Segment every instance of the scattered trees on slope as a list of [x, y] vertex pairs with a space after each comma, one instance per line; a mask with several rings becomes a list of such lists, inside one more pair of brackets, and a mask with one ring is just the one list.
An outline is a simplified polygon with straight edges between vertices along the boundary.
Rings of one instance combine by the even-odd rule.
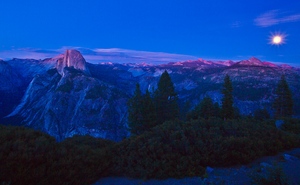
[[[145, 95], [142, 95], [139, 85], [137, 85], [134, 96], [129, 101], [129, 124], [132, 134], [138, 135], [150, 129], [167, 121], [179, 118], [179, 114], [178, 98], [172, 81], [167, 71], [165, 71], [159, 80], [157, 89], [154, 93], [153, 98], [152, 98], [148, 89]], [[229, 75], [226, 75], [224, 79], [224, 84], [222, 90], [223, 95], [221, 109], [216, 101], [214, 104], [213, 101], [210, 97], [206, 97], [191, 111], [187, 113], [187, 120], [195, 120], [201, 118], [208, 119], [214, 117], [222, 117], [224, 120], [236, 118], [237, 112], [233, 105], [233, 87]], [[275, 91], [276, 96], [273, 105], [275, 113], [275, 118], [286, 117], [292, 116], [293, 112], [293, 101], [291, 92], [284, 76], [282, 76]], [[269, 119], [270, 115], [266, 109], [255, 111], [253, 116], [257, 119], [262, 120]]]
[[231, 80], [229, 76], [230, 75], [226, 75], [224, 79], [224, 83], [222, 91], [223, 96], [221, 110], [218, 103], [217, 102], [213, 103], [213, 100], [209, 97], [205, 97], [192, 111], [187, 114], [187, 118], [188, 120], [193, 119], [205, 118], [206, 119], [213, 117], [220, 117], [226, 120], [227, 119], [233, 119], [237, 113], [234, 113], [238, 111], [236, 111], [233, 106], [233, 94], [232, 96], [233, 89]]
[[128, 102], [128, 112], [129, 114], [128, 119], [128, 123], [131, 133], [135, 135], [138, 135], [148, 130], [153, 127], [166, 121], [173, 120], [179, 118], [179, 113], [178, 98], [172, 81], [167, 71], [165, 71], [162, 75], [158, 83], [158, 87], [154, 94], [154, 98], [152, 98], [150, 93], [147, 89], [145, 95], [142, 95], [139, 84], [136, 85], [136, 89], [132, 98]]

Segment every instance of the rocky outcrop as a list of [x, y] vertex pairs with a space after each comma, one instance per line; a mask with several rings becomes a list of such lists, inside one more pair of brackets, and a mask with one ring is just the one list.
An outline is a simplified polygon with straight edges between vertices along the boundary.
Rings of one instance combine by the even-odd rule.
[[77, 70], [79, 70], [83, 72], [84, 74], [89, 75], [91, 74], [86, 66], [86, 62], [85, 60], [79, 51], [75, 50], [66, 50], [66, 51], [63, 57], [57, 59], [57, 61], [56, 68], [59, 74], [64, 75], [64, 68], [67, 67], [71, 67]]

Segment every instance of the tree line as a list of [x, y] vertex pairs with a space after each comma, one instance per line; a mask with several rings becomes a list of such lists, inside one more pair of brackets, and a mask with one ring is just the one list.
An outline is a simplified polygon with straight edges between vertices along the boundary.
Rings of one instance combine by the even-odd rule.
[[[165, 70], [158, 81], [157, 88], [152, 95], [147, 88], [145, 95], [141, 91], [140, 86], [137, 82], [133, 97], [128, 100], [128, 124], [131, 134], [135, 135], [139, 135], [146, 131], [147, 131], [156, 126], [162, 124], [166, 121], [172, 121], [180, 118], [180, 113], [178, 101], [178, 94], [176, 93], [174, 85], [168, 72]], [[215, 104], [209, 96], [207, 96], [192, 110], [187, 113], [186, 118], [188, 120], [195, 120], [201, 118], [208, 119], [213, 117], [217, 118], [221, 118], [225, 120], [229, 119], [233, 119], [239, 116], [239, 112], [237, 107], [234, 107], [233, 88], [232, 82], [229, 75], [227, 74], [224, 79], [222, 91], [223, 96], [221, 104], [220, 106], [216, 101]], [[293, 103], [292, 94], [284, 75], [282, 75], [275, 91], [275, 98], [272, 107], [274, 111], [274, 118], [292, 117], [293, 113]], [[254, 117], [261, 119], [265, 119], [270, 118], [269, 112], [265, 109], [254, 111]]]

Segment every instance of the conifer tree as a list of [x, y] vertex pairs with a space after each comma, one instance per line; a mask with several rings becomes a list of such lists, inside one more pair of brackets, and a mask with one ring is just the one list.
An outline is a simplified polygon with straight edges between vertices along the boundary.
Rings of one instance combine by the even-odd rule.
[[161, 124], [165, 122], [165, 121], [172, 120], [179, 118], [179, 110], [177, 92], [176, 94], [175, 89], [172, 81], [167, 71], [165, 70], [163, 74], [162, 74], [158, 83], [158, 87], [156, 91], [155, 90], [154, 98], [156, 110], [157, 118], [157, 124]]
[[288, 85], [288, 84], [284, 75], [282, 75], [280, 80], [275, 91], [276, 96], [274, 101], [273, 106], [275, 113], [275, 117], [279, 118], [280, 117], [287, 117], [292, 116], [293, 112], [293, 103], [292, 94]]
[[200, 106], [200, 117], [202, 117], [206, 119], [211, 118], [209, 117], [213, 117], [215, 116], [214, 113], [215, 115], [214, 105], [212, 99], [210, 97], [206, 97], [201, 101]]
[[218, 102], [215, 102], [214, 105], [214, 117], [216, 117], [220, 118], [221, 110], [221, 109]]
[[222, 115], [223, 119], [233, 119], [234, 117], [233, 97], [232, 93], [233, 91], [232, 83], [230, 78], [229, 75], [226, 75], [224, 79], [224, 83], [222, 91], [223, 96], [222, 103]]
[[143, 121], [142, 109], [141, 108], [143, 104], [142, 99], [142, 95], [139, 84], [136, 84], [136, 88], [134, 94], [134, 95], [128, 102], [128, 124], [131, 134], [135, 135], [139, 135], [141, 132], [143, 125], [142, 123]]
[[155, 108], [155, 106], [150, 94], [150, 93], [147, 89], [145, 94], [142, 99], [142, 105], [141, 109], [143, 118], [142, 121], [143, 127], [141, 131], [142, 132], [146, 131], [150, 129], [155, 126], [156, 126], [156, 122], [157, 118]]

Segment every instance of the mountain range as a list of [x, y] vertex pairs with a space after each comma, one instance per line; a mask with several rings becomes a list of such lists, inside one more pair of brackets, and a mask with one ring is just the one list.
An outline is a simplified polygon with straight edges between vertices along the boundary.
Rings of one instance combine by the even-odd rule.
[[182, 112], [190, 110], [206, 96], [210, 96], [214, 102], [221, 103], [222, 95], [221, 90], [226, 73], [231, 77], [234, 89], [234, 104], [243, 115], [252, 115], [255, 110], [266, 108], [272, 115], [272, 104], [276, 87], [281, 75], [285, 75], [288, 83], [293, 93], [295, 117], [300, 115], [300, 99], [299, 90], [300, 69], [286, 65], [278, 65], [268, 62], [264, 62], [254, 57], [237, 62], [229, 61], [208, 61], [203, 59], [173, 62], [156, 65], [144, 63], [127, 63], [123, 64], [106, 62], [97, 64], [88, 63], [78, 50], [67, 50], [65, 53], [52, 58], [42, 60], [26, 59], [14, 59], [6, 61], [0, 60], [0, 115], [2, 124], [12, 124], [26, 126], [46, 132], [53, 136], [59, 141], [76, 134], [85, 135], [90, 135], [117, 141], [129, 136], [127, 125], [127, 101], [133, 94], [136, 83], [140, 84], [143, 93], [148, 89], [151, 93], [155, 90], [161, 74], [167, 70], [171, 77], [178, 95]]

